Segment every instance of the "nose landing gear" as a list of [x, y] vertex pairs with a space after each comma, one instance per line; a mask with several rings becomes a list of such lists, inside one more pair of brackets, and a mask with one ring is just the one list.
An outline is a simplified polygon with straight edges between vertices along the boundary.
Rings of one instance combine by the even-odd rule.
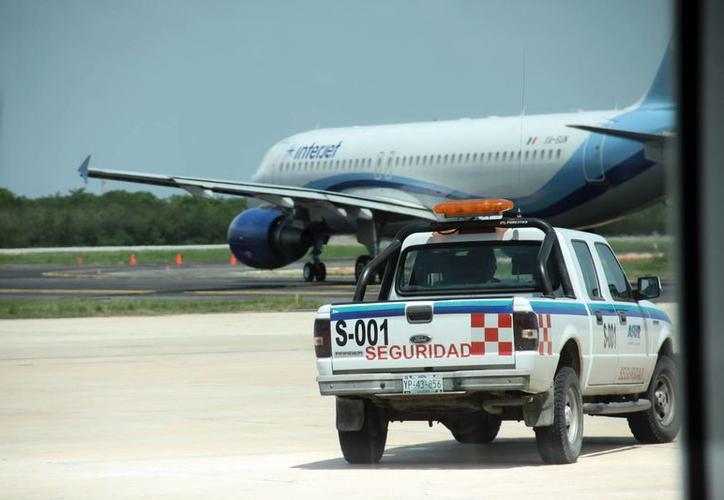
[[316, 240], [313, 246], [311, 254], [313, 260], [304, 264], [303, 271], [303, 278], [305, 282], [311, 282], [313, 281], [322, 282], [326, 280], [326, 265], [321, 261], [320, 257], [324, 243], [322, 240]]
[[316, 262], [306, 262], [303, 268], [303, 278], [305, 282], [317, 281], [320, 282], [325, 281], [326, 277], [326, 267], [324, 263], [320, 261]]

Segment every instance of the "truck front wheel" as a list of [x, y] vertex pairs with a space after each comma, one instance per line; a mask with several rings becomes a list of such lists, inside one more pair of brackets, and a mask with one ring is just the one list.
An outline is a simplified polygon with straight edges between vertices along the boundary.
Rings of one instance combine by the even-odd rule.
[[581, 450], [583, 434], [583, 415], [582, 396], [578, 377], [575, 371], [569, 367], [562, 367], [557, 373], [554, 380], [554, 413], [553, 426], [535, 427], [536, 442], [541, 456], [544, 462], [556, 464], [572, 463], [576, 462]]
[[668, 356], [662, 355], [657, 362], [645, 397], [651, 401], [652, 405], [650, 409], [632, 414], [628, 418], [628, 424], [636, 440], [642, 443], [663, 443], [672, 441], [678, 433], [680, 426], [680, 417], [677, 405], [678, 401], [675, 396], [676, 384], [676, 366]]
[[348, 463], [355, 464], [369, 464], [379, 462], [383, 454], [385, 446], [388, 428], [388, 421], [382, 413], [371, 404], [366, 403], [365, 408], [365, 417], [363, 425], [361, 429], [357, 431], [338, 431], [339, 440], [342, 452], [345, 459]]

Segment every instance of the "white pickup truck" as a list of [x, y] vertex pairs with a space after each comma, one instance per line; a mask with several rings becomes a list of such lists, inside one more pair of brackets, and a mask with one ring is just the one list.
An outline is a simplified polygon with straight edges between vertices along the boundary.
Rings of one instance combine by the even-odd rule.
[[[313, 329], [320, 394], [336, 396], [336, 424], [343, 456], [350, 463], [374, 463], [382, 459], [389, 421], [418, 420], [443, 423], [460, 443], [488, 443], [496, 437], [502, 420], [521, 420], [534, 429], [540, 455], [546, 463], [575, 463], [582, 446], [584, 414], [626, 417], [634, 437], [642, 443], [670, 442], [678, 434], [680, 420], [676, 390], [675, 350], [670, 319], [664, 311], [647, 300], [661, 294], [658, 277], [638, 278], [638, 289], [632, 289], [615, 255], [603, 237], [584, 232], [554, 228], [543, 220], [499, 215], [406, 226], [363, 272], [352, 303], [325, 305], [319, 308]], [[382, 274], [377, 301], [364, 302], [367, 285]]]

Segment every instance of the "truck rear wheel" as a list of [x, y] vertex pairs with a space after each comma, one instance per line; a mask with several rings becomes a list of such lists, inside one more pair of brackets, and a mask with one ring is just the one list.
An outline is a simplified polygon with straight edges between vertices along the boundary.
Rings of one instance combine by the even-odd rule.
[[628, 418], [628, 424], [636, 440], [642, 443], [663, 443], [672, 441], [678, 433], [680, 426], [680, 413], [677, 407], [678, 402], [675, 395], [676, 385], [676, 366], [668, 356], [662, 355], [657, 362], [645, 397], [651, 401], [652, 405], [650, 409], [632, 414]]
[[353, 464], [369, 464], [379, 462], [383, 454], [385, 446], [388, 428], [388, 422], [384, 415], [372, 405], [367, 403], [365, 409], [365, 416], [364, 423], [361, 429], [357, 431], [338, 431], [340, 446], [344, 457], [347, 462]]
[[578, 377], [575, 371], [569, 367], [562, 367], [557, 373], [554, 380], [554, 416], [553, 425], [535, 428], [536, 441], [540, 455], [545, 463], [560, 464], [576, 462], [581, 450], [583, 434], [583, 415], [582, 396]]
[[474, 413], [476, 414], [457, 415], [445, 421], [444, 424], [451, 432], [454, 437], [459, 443], [466, 444], [482, 444], [492, 442], [498, 434], [501, 424], [500, 418], [486, 413]]

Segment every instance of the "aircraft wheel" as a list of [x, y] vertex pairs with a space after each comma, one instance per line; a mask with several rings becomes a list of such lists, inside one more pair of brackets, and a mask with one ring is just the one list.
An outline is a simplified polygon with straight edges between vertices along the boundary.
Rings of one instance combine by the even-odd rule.
[[314, 280], [315, 276], [315, 267], [313, 263], [311, 262], [306, 262], [303, 268], [303, 278], [305, 282], [311, 282]]
[[326, 279], [326, 267], [324, 263], [322, 262], [317, 262], [314, 266], [314, 276], [316, 281], [321, 282], [325, 281]]
[[367, 255], [363, 255], [356, 258], [355, 269], [355, 281], [359, 281], [362, 273], [367, 265], [372, 260], [371, 256]]

